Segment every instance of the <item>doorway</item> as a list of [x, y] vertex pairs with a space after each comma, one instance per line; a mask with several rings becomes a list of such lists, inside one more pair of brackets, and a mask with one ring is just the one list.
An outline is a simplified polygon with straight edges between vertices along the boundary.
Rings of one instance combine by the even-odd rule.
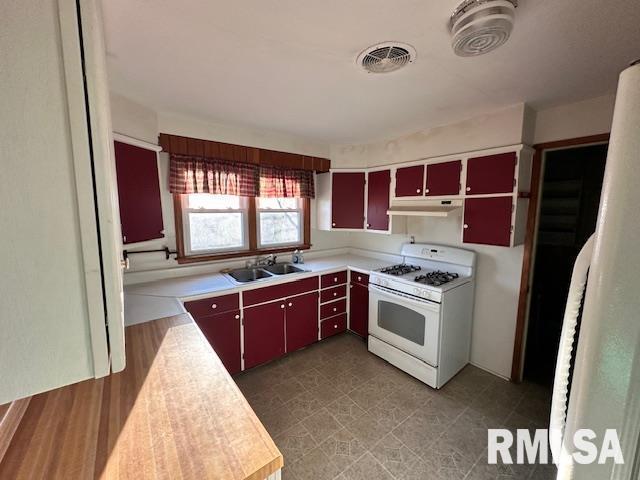
[[532, 281], [530, 288], [526, 342], [523, 376], [525, 380], [549, 386], [553, 384], [555, 369], [564, 313], [573, 266], [579, 252], [591, 234], [595, 231], [607, 153], [607, 143], [554, 150], [544, 152], [544, 164], [541, 180], [539, 212], [532, 258]]

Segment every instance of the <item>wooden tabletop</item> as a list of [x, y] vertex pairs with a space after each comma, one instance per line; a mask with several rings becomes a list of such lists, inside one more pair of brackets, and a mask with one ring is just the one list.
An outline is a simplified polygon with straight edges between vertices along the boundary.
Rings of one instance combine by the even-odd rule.
[[283, 466], [282, 455], [197, 327], [187, 314], [128, 327], [126, 331], [127, 368], [122, 372], [99, 380], [90, 380], [42, 394], [33, 397], [0, 466], [0, 478], [25, 479], [47, 478], [76, 479], [240, 479], [263, 480]]

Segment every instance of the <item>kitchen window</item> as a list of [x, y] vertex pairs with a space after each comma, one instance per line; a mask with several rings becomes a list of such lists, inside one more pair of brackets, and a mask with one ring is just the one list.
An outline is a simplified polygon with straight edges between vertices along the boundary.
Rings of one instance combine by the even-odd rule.
[[230, 195], [208, 194], [174, 195], [174, 204], [176, 219], [176, 237], [179, 255], [178, 263], [189, 263], [219, 259], [292, 251], [297, 248], [310, 248], [310, 200], [306, 198], [241, 197]]

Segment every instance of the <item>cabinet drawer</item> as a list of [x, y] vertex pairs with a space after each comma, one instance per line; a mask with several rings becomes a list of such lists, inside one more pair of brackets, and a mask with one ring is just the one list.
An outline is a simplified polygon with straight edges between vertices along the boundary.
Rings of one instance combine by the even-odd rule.
[[230, 294], [200, 300], [185, 302], [184, 305], [187, 311], [195, 318], [199, 318], [239, 309], [239, 294]]
[[351, 274], [351, 282], [359, 284], [363, 286], [368, 287], [369, 281], [369, 275], [367, 274], [352, 271]]
[[321, 339], [323, 339], [342, 332], [346, 331], [347, 318], [346, 314], [342, 314], [335, 317], [325, 320], [321, 322]]
[[320, 318], [322, 319], [346, 312], [346, 299], [342, 299], [332, 302], [321, 305], [320, 310]]
[[318, 277], [312, 277], [297, 281], [244, 291], [243, 294], [243, 306], [253, 305], [304, 293], [318, 289]]
[[335, 287], [326, 289], [321, 291], [320, 295], [320, 299], [321, 303], [327, 302], [345, 297], [346, 297], [346, 284]]
[[338, 285], [346, 283], [347, 279], [347, 271], [335, 272], [337, 273], [326, 274], [321, 276], [321, 288], [324, 288]]

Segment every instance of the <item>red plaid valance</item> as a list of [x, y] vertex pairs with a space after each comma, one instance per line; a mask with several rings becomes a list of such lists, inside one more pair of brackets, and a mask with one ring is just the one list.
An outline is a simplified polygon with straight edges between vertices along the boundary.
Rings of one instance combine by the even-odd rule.
[[285, 197], [314, 198], [315, 194], [313, 171], [269, 166], [261, 166], [236, 162], [224, 161], [201, 157], [172, 154], [170, 158], [170, 168], [169, 189], [172, 194], [189, 194], [198, 193], [221, 194], [251, 197]]
[[170, 169], [169, 188], [171, 193], [178, 194], [208, 193], [252, 197], [258, 196], [259, 177], [258, 166], [236, 162], [230, 162], [179, 155], [170, 155]]
[[315, 198], [314, 177], [312, 171], [296, 169], [291, 169], [269, 166], [260, 166], [260, 175], [259, 196], [264, 197], [272, 197], [281, 198], [286, 197], [311, 198]]

